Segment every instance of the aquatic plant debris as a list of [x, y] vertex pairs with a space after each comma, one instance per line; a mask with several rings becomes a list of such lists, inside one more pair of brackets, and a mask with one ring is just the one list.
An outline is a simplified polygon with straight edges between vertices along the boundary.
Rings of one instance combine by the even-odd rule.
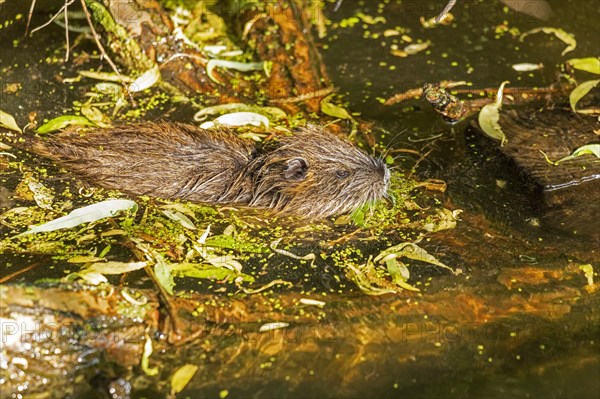
[[72, 125], [87, 126], [91, 126], [95, 124], [89, 120], [89, 119], [83, 116], [73, 115], [64, 115], [52, 119], [43, 125], [39, 127], [36, 131], [37, 133], [42, 134], [48, 133], [53, 131], [60, 130]]
[[402, 257], [420, 261], [438, 266], [450, 271], [454, 274], [458, 274], [455, 270], [441, 262], [415, 243], [410, 242], [406, 242], [388, 248], [382, 251], [374, 260], [374, 262], [386, 262], [387, 260]]
[[383, 288], [379, 286], [380, 284], [386, 286], [385, 281], [379, 277], [373, 263], [370, 258], [364, 265], [358, 266], [354, 266], [350, 264], [346, 265], [346, 276], [355, 283], [360, 290], [367, 295], [376, 296], [398, 292], [398, 290], [394, 288]]
[[112, 82], [121, 82], [130, 83], [134, 81], [134, 79], [128, 76], [120, 76], [113, 72], [89, 71], [84, 70], [76, 72], [81, 76], [97, 80]]
[[579, 265], [579, 269], [583, 272], [585, 277], [586, 277], [588, 286], [594, 286], [594, 278], [593, 280], [594, 273], [593, 266], [590, 264], [586, 264], [584, 265]]
[[159, 372], [158, 368], [149, 368], [149, 359], [153, 351], [153, 347], [151, 338], [147, 334], [146, 337], [141, 361], [141, 365], [142, 369], [146, 375], [151, 376], [157, 375]]
[[499, 120], [500, 116], [499, 111], [501, 109], [503, 100], [503, 92], [505, 85], [509, 83], [508, 81], [504, 81], [499, 88], [497, 94], [495, 103], [486, 104], [480, 111], [478, 118], [479, 125], [486, 135], [490, 137], [501, 141], [501, 147], [507, 142], [506, 137], [499, 124]]
[[104, 218], [111, 217], [122, 211], [137, 211], [137, 206], [136, 202], [130, 200], [114, 199], [110, 199], [101, 202], [76, 209], [71, 212], [67, 215], [53, 220], [38, 226], [33, 227], [27, 231], [19, 234], [14, 237], [18, 237], [43, 232], [47, 232], [75, 227], [82, 224], [94, 222]]
[[353, 118], [350, 114], [346, 109], [331, 102], [334, 96], [334, 93], [324, 98], [320, 103], [320, 108], [321, 112], [332, 117], [342, 119], [348, 119], [353, 120]]
[[110, 261], [108, 262], [96, 262], [85, 268], [77, 272], [70, 274], [67, 279], [71, 276], [80, 278], [93, 285], [97, 285], [108, 281], [104, 275], [116, 275], [135, 271], [143, 268], [149, 264], [145, 261], [139, 262], [124, 262]]
[[410, 277], [410, 273], [407, 266], [403, 262], [399, 262], [396, 258], [390, 258], [385, 261], [388, 273], [389, 273], [394, 283], [404, 289], [411, 291], [419, 292], [419, 289], [407, 283], [407, 281]]
[[179, 211], [167, 209], [162, 209], [162, 213], [170, 219], [178, 222], [184, 227], [191, 230], [195, 230], [197, 229], [193, 222], [192, 222], [188, 216]]
[[556, 166], [563, 162], [571, 160], [584, 155], [593, 155], [600, 159], [600, 144], [588, 144], [590, 145], [585, 145], [574, 150], [571, 155], [562, 158], [556, 161], [550, 160], [548, 156], [544, 152], [540, 150], [543, 155], [548, 163]]
[[567, 46], [560, 55], [564, 55], [563, 56], [567, 53], [573, 51], [577, 47], [577, 43], [573, 34], [567, 32], [563, 30], [558, 28], [548, 27], [540, 27], [528, 31], [522, 34], [519, 38], [521, 42], [529, 35], [537, 33], [542, 32], [546, 34], [553, 34], [560, 40], [564, 42]]
[[278, 107], [266, 106], [260, 106], [251, 104], [239, 103], [228, 103], [226, 104], [221, 104], [213, 106], [205, 107], [195, 113], [193, 119], [198, 122], [204, 121], [209, 116], [228, 113], [239, 112], [253, 112], [262, 115], [264, 115], [273, 120], [279, 120], [287, 118], [287, 113]]
[[430, 47], [431, 41], [427, 40], [427, 41], [421, 43], [417, 43], [408, 45], [401, 50], [392, 50], [391, 53], [392, 55], [400, 57], [406, 57], [410, 55], [414, 55], [425, 50]]
[[173, 396], [178, 393], [182, 391], [189, 383], [197, 371], [199, 366], [191, 364], [185, 364], [177, 369], [173, 374], [170, 381], [171, 389], [171, 395]]
[[128, 87], [128, 91], [133, 93], [136, 92], [140, 92], [149, 88], [156, 84], [161, 78], [160, 70], [158, 65], [154, 63], [154, 66], [142, 74], [131, 83]]
[[586, 114], [595, 114], [600, 113], [600, 109], [597, 108], [579, 109], [576, 108], [578, 102], [586, 95], [595, 87], [600, 83], [600, 79], [598, 80], [592, 80], [586, 81], [580, 84], [570, 93], [569, 98], [571, 108], [575, 112]]
[[440, 13], [434, 20], [435, 24], [438, 24], [444, 20], [448, 14], [452, 9], [456, 3], [457, 0], [449, 0], [445, 7], [443, 9]]
[[204, 129], [209, 129], [215, 127], [216, 125], [233, 126], [231, 127], [250, 125], [258, 127], [263, 126], [266, 128], [270, 127], [268, 118], [263, 115], [253, 112], [234, 112], [219, 116], [213, 121], [208, 121], [201, 124], [200, 127]]
[[0, 111], [0, 126], [12, 130], [20, 132], [22, 132], [21, 128], [18, 125], [15, 120], [13, 116], [1, 110]]
[[313, 306], [324, 307], [326, 304], [326, 302], [308, 298], [300, 298], [299, 303], [303, 304], [304, 305]]
[[543, 68], [545, 66], [541, 63], [536, 64], [532, 63], [521, 63], [517, 64], [514, 64], [511, 66], [515, 71], [520, 72], [529, 72], [539, 70]]
[[275, 252], [288, 257], [299, 260], [310, 260], [311, 262], [311, 267], [314, 266], [314, 261], [315, 263], [316, 256], [314, 253], [310, 253], [304, 256], [299, 256], [285, 250], [276, 248], [281, 240], [281, 237], [270, 244], [270, 248]]
[[210, 79], [216, 83], [220, 83], [218, 79], [213, 75], [214, 68], [219, 67], [237, 70], [242, 72], [262, 70], [264, 71], [266, 76], [269, 76], [269, 70], [268, 65], [265, 61], [257, 62], [248, 62], [250, 63], [242, 62], [225, 60], [217, 59], [212, 59], [207, 62], [206, 67], [206, 71], [207, 75]]
[[566, 63], [572, 65], [575, 69], [595, 74], [600, 74], [600, 58], [594, 57], [589, 57], [585, 58], [575, 58], [567, 60]]
[[289, 323], [281, 322], [274, 322], [270, 323], [267, 323], [260, 326], [259, 331], [260, 332], [266, 332], [274, 330], [279, 329], [285, 328], [289, 326]]

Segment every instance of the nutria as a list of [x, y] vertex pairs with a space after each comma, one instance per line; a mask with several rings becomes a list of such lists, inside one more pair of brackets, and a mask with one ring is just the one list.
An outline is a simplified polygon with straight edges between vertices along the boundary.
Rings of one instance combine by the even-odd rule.
[[366, 203], [376, 201], [386, 196], [390, 173], [383, 161], [372, 157], [321, 128], [311, 125], [290, 136], [283, 137], [271, 148], [256, 148], [252, 142], [240, 139], [232, 132], [225, 128], [207, 130], [188, 124], [161, 122], [141, 122], [121, 125], [106, 129], [98, 128], [82, 132], [72, 127], [45, 139], [35, 137], [29, 144], [30, 150], [54, 161], [87, 180], [98, 185], [136, 195], [148, 195], [166, 198], [178, 198], [198, 202], [246, 205], [273, 209], [281, 213], [292, 214], [312, 219], [350, 212]]

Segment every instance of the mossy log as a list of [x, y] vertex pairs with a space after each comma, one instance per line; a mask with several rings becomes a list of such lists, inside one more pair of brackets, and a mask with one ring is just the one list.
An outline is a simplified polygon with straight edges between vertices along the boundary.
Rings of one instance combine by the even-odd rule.
[[[209, 105], [236, 102], [269, 104], [277, 106], [291, 112], [318, 112], [320, 99], [330, 92], [330, 83], [313, 38], [305, 0], [279, 1], [262, 5], [254, 2], [214, 2], [207, 6], [207, 2], [198, 1], [187, 16], [190, 20], [177, 24], [157, 0], [102, 1], [86, 0], [87, 4], [105, 47], [110, 49], [110, 54], [126, 71], [140, 73], [158, 65], [162, 78], [162, 87], [174, 94], [197, 100], [204, 105]], [[245, 58], [252, 57], [252, 62], [265, 62], [265, 76], [259, 79], [249, 77], [243, 73], [223, 68], [214, 68], [209, 76], [207, 68], [209, 61], [217, 56], [205, 50], [206, 46], [215, 44], [231, 48], [238, 47], [243, 50]]]

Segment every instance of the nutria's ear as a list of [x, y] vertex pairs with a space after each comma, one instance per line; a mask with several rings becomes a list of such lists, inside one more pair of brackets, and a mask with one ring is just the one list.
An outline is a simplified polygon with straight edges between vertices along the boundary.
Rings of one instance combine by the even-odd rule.
[[308, 169], [308, 164], [305, 159], [298, 157], [299, 158], [294, 158], [288, 161], [286, 168], [284, 171], [284, 175], [285, 179], [290, 180], [300, 181], [305, 179]]

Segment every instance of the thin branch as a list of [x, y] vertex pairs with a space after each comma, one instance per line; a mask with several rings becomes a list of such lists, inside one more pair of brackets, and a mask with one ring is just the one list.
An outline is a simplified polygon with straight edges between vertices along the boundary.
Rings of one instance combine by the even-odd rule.
[[[65, 31], [66, 47], [65, 62], [69, 61], [70, 47], [69, 26], [68, 17], [68, 11], [67, 7], [66, 0], [65, 1], [64, 13], [65, 27]], [[70, 5], [74, 0], [71, 0], [71, 1]]]
[[443, 20], [445, 19], [447, 15], [454, 6], [455, 5], [457, 0], [450, 0], [440, 14], [435, 18], [434, 23], [438, 24]]
[[99, 39], [99, 36], [94, 27], [89, 10], [86, 5], [85, 0], [81, 0], [81, 4], [93, 37], [96, 44], [101, 53], [101, 56], [106, 59], [110, 66], [113, 71], [120, 79], [123, 83], [122, 77], [116, 66], [112, 60], [108, 55]]
[[89, 10], [87, 7], [85, 0], [81, 0], [81, 4], [93, 37], [100, 52], [102, 57], [106, 59], [111, 68], [119, 78], [123, 86], [129, 95], [132, 102], [134, 102], [130, 92], [129, 91], [126, 83], [116, 66], [105, 50], [102, 44], [99, 39], [99, 36], [94, 27]]
[[33, 269], [41, 265], [43, 263], [39, 262], [36, 262], [32, 264], [14, 272], [8, 275], [1, 278], [0, 279], [0, 284], [2, 284], [21, 274]]
[[29, 28], [32, 17], [36, 2], [36, 0], [32, 0], [31, 6], [29, 11], [28, 18], [25, 31], [25, 36], [27, 36], [29, 32]]
[[32, 30], [31, 33], [32, 34], [37, 31], [47, 26], [51, 23], [59, 16], [61, 12], [65, 11], [66, 12], [67, 7], [75, 1], [76, 0], [72, 0], [67, 3], [65, 0], [65, 4], [60, 8], [58, 12], [51, 17], [47, 22]]

